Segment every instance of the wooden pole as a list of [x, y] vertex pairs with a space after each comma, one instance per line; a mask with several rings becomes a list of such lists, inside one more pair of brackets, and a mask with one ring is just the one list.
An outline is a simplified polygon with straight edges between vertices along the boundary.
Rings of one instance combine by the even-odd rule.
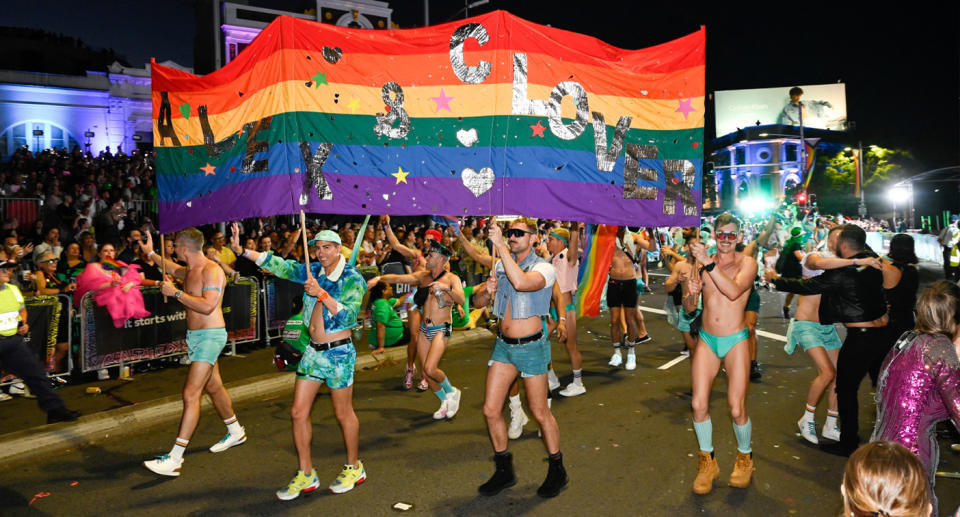
[[[163, 255], [165, 252], [164, 235], [160, 232], [160, 241], [161, 253], [159, 254], [160, 258], [161, 271], [162, 275], [162, 280], [166, 281], [165, 263]], [[164, 303], [167, 303], [168, 299], [164, 294], [163, 299]]]
[[301, 234], [304, 247], [304, 257], [308, 278], [310, 275], [310, 266], [309, 247], [307, 237], [305, 219], [305, 212], [302, 210], [300, 210], [300, 220]]

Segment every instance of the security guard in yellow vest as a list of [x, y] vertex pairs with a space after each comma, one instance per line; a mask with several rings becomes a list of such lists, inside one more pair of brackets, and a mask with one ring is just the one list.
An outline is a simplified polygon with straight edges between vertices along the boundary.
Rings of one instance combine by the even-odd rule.
[[15, 261], [2, 261], [0, 265], [0, 368], [18, 375], [37, 397], [39, 407], [48, 413], [47, 423], [74, 421], [79, 417], [79, 413], [66, 408], [63, 400], [52, 388], [48, 377], [40, 361], [28, 347], [23, 337], [28, 333], [27, 313], [23, 296], [18, 287], [10, 282], [12, 274], [11, 269], [18, 267]]

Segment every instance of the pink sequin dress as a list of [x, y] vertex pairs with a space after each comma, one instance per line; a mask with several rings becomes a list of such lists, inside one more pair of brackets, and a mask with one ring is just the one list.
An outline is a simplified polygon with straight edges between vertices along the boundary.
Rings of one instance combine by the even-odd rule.
[[904, 334], [888, 354], [882, 366], [876, 393], [877, 419], [871, 441], [885, 440], [902, 444], [919, 458], [928, 472], [931, 488], [934, 484], [936, 468], [939, 460], [939, 448], [935, 433], [936, 423], [949, 419], [960, 430], [960, 360], [951, 339], [942, 335], [921, 334], [912, 331]]
[[[104, 306], [110, 315], [116, 328], [122, 327], [125, 321], [131, 318], [141, 318], [151, 315], [145, 308], [143, 297], [139, 289], [141, 282], [138, 266], [134, 265], [127, 265], [122, 262], [117, 261], [123, 268], [121, 274], [104, 268], [97, 263], [89, 263], [78, 277], [76, 281], [77, 285], [74, 295], [74, 302], [78, 307], [83, 294], [89, 291], [94, 291], [93, 297], [97, 305]], [[102, 284], [117, 280], [120, 286], [111, 286], [101, 289]], [[121, 286], [129, 282], [134, 284], [126, 293], [122, 291]]]

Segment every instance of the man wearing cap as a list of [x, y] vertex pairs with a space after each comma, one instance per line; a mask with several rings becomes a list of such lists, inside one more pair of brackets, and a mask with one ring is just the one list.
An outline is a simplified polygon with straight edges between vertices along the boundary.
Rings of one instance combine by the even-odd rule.
[[551, 360], [550, 342], [547, 335], [545, 319], [548, 314], [556, 275], [553, 266], [532, 252], [537, 239], [537, 222], [529, 218], [518, 218], [511, 223], [506, 233], [509, 243], [505, 242], [499, 226], [491, 223], [489, 235], [500, 259], [494, 266], [495, 275], [488, 279], [484, 290], [474, 296], [475, 303], [480, 307], [494, 301], [494, 313], [500, 319], [499, 334], [490, 360], [486, 383], [483, 410], [495, 456], [496, 472], [479, 489], [480, 494], [493, 495], [516, 483], [511, 454], [508, 450], [508, 429], [501, 413], [511, 385], [518, 374], [523, 380], [530, 409], [540, 426], [549, 461], [547, 477], [536, 493], [543, 497], [554, 497], [568, 484], [568, 477], [563, 465], [558, 426], [548, 404], [547, 368]]
[[960, 228], [958, 228], [958, 221], [960, 218], [956, 213], [950, 216], [950, 223], [942, 229], [937, 239], [943, 248], [943, 267], [946, 281], [957, 282], [957, 268], [954, 264], [958, 258], [958, 251], [957, 246], [960, 241]]
[[42, 365], [34, 352], [28, 348], [24, 337], [29, 331], [24, 297], [17, 286], [11, 283], [12, 271], [18, 264], [13, 261], [2, 261], [0, 265], [0, 368], [18, 375], [36, 397], [40, 408], [47, 412], [47, 423], [74, 421], [79, 417], [79, 413], [66, 408], [64, 401], [52, 388]]
[[441, 401], [440, 407], [432, 416], [437, 420], [453, 418], [459, 410], [461, 391], [451, 385], [448, 377], [438, 366], [452, 332], [452, 307], [466, 302], [460, 278], [445, 269], [452, 251], [437, 240], [430, 239], [430, 250], [426, 258], [427, 269], [401, 275], [391, 274], [374, 277], [368, 283], [368, 287], [373, 287], [379, 282], [409, 284], [418, 288], [414, 296], [415, 304], [423, 309], [423, 315], [418, 334], [417, 351], [423, 365], [423, 374], [430, 388]]
[[311, 451], [312, 429], [310, 414], [317, 393], [323, 381], [329, 385], [334, 413], [339, 422], [346, 450], [346, 462], [340, 474], [328, 488], [334, 493], [344, 493], [366, 480], [364, 467], [358, 456], [359, 424], [352, 403], [356, 351], [352, 341], [351, 330], [356, 324], [366, 286], [362, 275], [341, 256], [341, 239], [336, 233], [328, 230], [321, 231], [308, 243], [313, 251], [309, 269], [303, 264], [274, 256], [272, 252], [261, 253], [242, 249], [239, 244], [239, 233], [234, 222], [230, 248], [280, 278], [304, 284], [303, 319], [309, 327], [310, 341], [298, 365], [291, 416], [300, 470], [287, 486], [275, 493], [280, 500], [293, 500], [302, 492], [311, 492], [321, 485], [312, 464]]

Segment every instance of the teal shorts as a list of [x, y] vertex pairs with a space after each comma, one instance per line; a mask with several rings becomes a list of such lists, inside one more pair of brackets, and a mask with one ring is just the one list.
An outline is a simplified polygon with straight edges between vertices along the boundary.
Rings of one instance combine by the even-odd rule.
[[690, 323], [698, 317], [703, 310], [700, 308], [693, 312], [688, 314], [685, 309], [681, 308], [678, 313], [677, 329], [682, 332], [690, 332]]
[[548, 365], [551, 361], [551, 349], [549, 340], [545, 331], [542, 337], [535, 341], [517, 345], [507, 344], [498, 337], [496, 341], [493, 353], [487, 365], [492, 365], [494, 361], [514, 365], [524, 379], [547, 373]]
[[187, 330], [186, 339], [189, 360], [193, 362], [206, 362], [212, 365], [215, 364], [227, 343], [228, 336], [225, 328], [213, 328], [207, 329]]
[[355, 346], [351, 343], [326, 350], [319, 351], [308, 345], [305, 349], [297, 369], [297, 379], [324, 382], [332, 389], [340, 389], [349, 387], [353, 384], [356, 359], [356, 351]]
[[731, 335], [723, 336], [715, 336], [702, 329], [700, 330], [699, 335], [700, 339], [711, 349], [718, 358], [723, 359], [732, 348], [739, 343], [745, 340], [749, 337], [749, 330], [745, 328]]
[[784, 347], [784, 351], [788, 354], [792, 354], [795, 350], [798, 343], [805, 352], [817, 346], [823, 347], [827, 351], [839, 349], [842, 345], [834, 325], [823, 325], [817, 322], [807, 321], [799, 321], [791, 319], [786, 336], [787, 343]]
[[754, 312], [759, 313], [760, 309], [761, 300], [758, 291], [752, 288], [745, 308], [745, 312]]

